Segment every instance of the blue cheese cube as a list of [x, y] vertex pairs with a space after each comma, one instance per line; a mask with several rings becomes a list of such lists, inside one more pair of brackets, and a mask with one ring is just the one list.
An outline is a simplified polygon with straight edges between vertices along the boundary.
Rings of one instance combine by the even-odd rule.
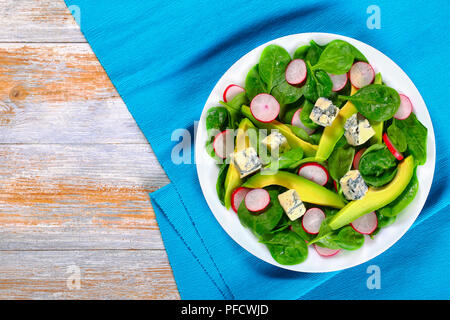
[[344, 126], [345, 132], [344, 134], [349, 144], [355, 146], [362, 145], [372, 137], [375, 133], [374, 129], [371, 126], [368, 120], [363, 116], [359, 113], [356, 113], [350, 117], [346, 122]]
[[368, 187], [362, 177], [358, 170], [349, 170], [340, 180], [340, 185], [343, 191], [344, 196], [349, 200], [357, 200], [361, 199], [365, 195], [368, 190]]
[[266, 137], [261, 141], [262, 145], [266, 147], [269, 151], [273, 152], [274, 150], [278, 150], [279, 152], [289, 147], [286, 137], [277, 131], [272, 131], [272, 133]]
[[279, 202], [290, 220], [293, 221], [301, 217], [306, 211], [306, 209], [298, 194], [295, 189], [291, 189], [278, 195]]
[[240, 178], [246, 177], [246, 176], [259, 170], [262, 166], [261, 162], [254, 148], [250, 147], [243, 150], [236, 152], [231, 155], [233, 161], [240, 173]]
[[329, 100], [325, 98], [320, 97], [316, 102], [311, 112], [310, 117], [311, 120], [318, 125], [326, 127], [331, 125], [333, 121], [336, 117], [339, 111], [339, 109]]

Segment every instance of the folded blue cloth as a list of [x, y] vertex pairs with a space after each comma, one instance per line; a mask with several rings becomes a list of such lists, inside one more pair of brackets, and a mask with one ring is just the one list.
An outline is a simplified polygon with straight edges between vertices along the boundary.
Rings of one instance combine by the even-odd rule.
[[[212, 2], [177, 0], [170, 1], [66, 0], [67, 5], [79, 5], [82, 31], [150, 144], [171, 181], [169, 185], [151, 194], [154, 209], [181, 297], [187, 299], [403, 299], [449, 298], [450, 282], [446, 274], [450, 267], [450, 223], [447, 214], [450, 192], [448, 175], [449, 135], [446, 127], [450, 121], [447, 93], [450, 55], [445, 40], [450, 31], [448, 19], [449, 1], [408, 2], [380, 0], [376, 3], [381, 19], [380, 29], [369, 29], [366, 22], [372, 13], [371, 1], [232, 1]], [[252, 256], [234, 242], [221, 228], [207, 206], [198, 182], [195, 165], [177, 165], [171, 161], [172, 148], [179, 142], [171, 139], [172, 132], [179, 128], [189, 128], [193, 140], [194, 121], [199, 119], [204, 104], [212, 88], [224, 72], [243, 55], [255, 47], [274, 38], [301, 32], [331, 32], [356, 38], [382, 51], [399, 64], [417, 86], [428, 106], [433, 122], [436, 135], [437, 154], [435, 178], [426, 206], [409, 232], [389, 250], [365, 264], [339, 272], [320, 274], [298, 273], [279, 269]], [[367, 284], [369, 265], [378, 265], [381, 271], [381, 288], [369, 290]]]

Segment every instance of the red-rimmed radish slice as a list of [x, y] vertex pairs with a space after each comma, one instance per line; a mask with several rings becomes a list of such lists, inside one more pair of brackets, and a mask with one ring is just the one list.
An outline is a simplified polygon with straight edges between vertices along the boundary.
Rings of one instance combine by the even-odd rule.
[[364, 148], [360, 150], [355, 154], [353, 161], [353, 165], [354, 169], [358, 170], [359, 166], [359, 162], [361, 157], [364, 152], [365, 152], [366, 148]]
[[348, 77], [347, 73], [342, 74], [338, 75], [328, 73], [329, 76], [332, 81], [333, 84], [332, 91], [335, 92], [339, 91], [343, 89], [347, 83], [348, 79]]
[[305, 231], [306, 232], [310, 234], [318, 234], [323, 220], [326, 218], [325, 213], [319, 208], [309, 208], [303, 216], [302, 222], [302, 226]]
[[394, 114], [394, 118], [401, 120], [407, 119], [411, 113], [413, 108], [412, 104], [410, 100], [407, 96], [403, 94], [399, 94], [400, 98], [400, 105], [395, 115]]
[[270, 196], [268, 192], [264, 189], [252, 189], [246, 194], [244, 199], [246, 208], [250, 211], [253, 212], [259, 212], [263, 210], [269, 205], [270, 201]]
[[238, 209], [242, 201], [245, 197], [246, 195], [251, 189], [246, 188], [242, 187], [237, 187], [233, 192], [231, 196], [231, 205], [233, 210], [237, 213], [238, 211]]
[[375, 75], [375, 73], [371, 65], [365, 62], [357, 62], [351, 67], [350, 72], [350, 80], [352, 85], [358, 89], [368, 85], [372, 83], [374, 79]]
[[318, 246], [315, 244], [314, 243], [314, 247], [320, 256], [326, 257], [330, 257], [335, 255], [340, 252], [340, 249], [331, 249]]
[[383, 140], [385, 143], [389, 151], [393, 154], [396, 159], [400, 161], [404, 158], [402, 154], [398, 151], [390, 140], [387, 134], [385, 132], [383, 135]]
[[276, 119], [280, 111], [280, 105], [276, 99], [271, 95], [266, 93], [262, 93], [254, 97], [250, 105], [250, 109], [252, 114], [258, 121], [266, 123], [270, 122]]
[[285, 78], [288, 83], [295, 86], [295, 85], [299, 85], [306, 79], [307, 73], [307, 69], [304, 60], [300, 59], [295, 59], [290, 62], [287, 67], [285, 73]]
[[303, 129], [310, 135], [310, 134], [314, 133], [315, 129], [312, 129], [305, 126], [302, 122], [300, 118], [300, 115], [302, 108], [299, 108], [294, 114], [292, 118], [291, 123], [292, 125]]
[[242, 92], [245, 92], [245, 89], [237, 85], [233, 84], [231, 84], [224, 90], [223, 97], [224, 102], [226, 102], [230, 101], [238, 94]]
[[228, 157], [228, 155], [234, 151], [234, 135], [233, 130], [229, 129], [227, 129], [217, 134], [213, 142], [213, 148], [215, 152], [216, 155], [220, 158], [224, 159]]
[[355, 220], [351, 223], [352, 228], [359, 233], [368, 235], [375, 231], [378, 225], [378, 221], [377, 216], [375, 212], [370, 212]]
[[337, 193], [338, 191], [338, 189], [337, 184], [335, 180], [333, 180], [333, 184], [336, 191]]
[[313, 162], [314, 163], [307, 163], [301, 166], [298, 171], [298, 175], [302, 176], [307, 179], [323, 186], [326, 185], [329, 179], [329, 174], [325, 167], [317, 163]]

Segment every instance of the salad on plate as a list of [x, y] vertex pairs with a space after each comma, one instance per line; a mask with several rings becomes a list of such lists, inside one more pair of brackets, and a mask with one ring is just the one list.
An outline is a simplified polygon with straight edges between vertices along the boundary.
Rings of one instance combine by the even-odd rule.
[[217, 195], [222, 204], [236, 213], [242, 225], [251, 230], [260, 242], [266, 245], [275, 261], [283, 265], [294, 265], [306, 261], [308, 254], [308, 246], [312, 246], [320, 256], [331, 257], [344, 250], [356, 250], [362, 246], [367, 236], [375, 238], [379, 230], [395, 223], [396, 218], [416, 196], [419, 187], [416, 171], [417, 166], [426, 163], [427, 128], [415, 117], [412, 104], [408, 97], [385, 84], [382, 77], [359, 50], [345, 41], [337, 39], [321, 46], [313, 40], [297, 49], [292, 56], [282, 47], [274, 44], [265, 47], [257, 64], [249, 70], [242, 86], [231, 84], [224, 88], [223, 99], [218, 105], [207, 110], [205, 123], [208, 135], [205, 149], [220, 167], [216, 185]]

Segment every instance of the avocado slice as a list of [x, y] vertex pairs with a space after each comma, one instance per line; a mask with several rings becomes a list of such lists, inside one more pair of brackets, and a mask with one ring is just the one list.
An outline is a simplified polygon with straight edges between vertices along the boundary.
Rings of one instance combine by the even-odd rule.
[[306, 179], [296, 174], [284, 171], [278, 171], [277, 173], [271, 174], [266, 174], [258, 173], [248, 179], [243, 185], [243, 187], [252, 188], [261, 188], [272, 185], [278, 185], [290, 189], [295, 189], [303, 202], [332, 207], [337, 208], [343, 208], [345, 204], [338, 194], [316, 183]]
[[[334, 121], [332, 122], [331, 126], [325, 127], [319, 143], [317, 152], [316, 157], [319, 161], [323, 161], [327, 160], [333, 151], [336, 144], [343, 135], [345, 131], [344, 127], [345, 123], [353, 114], [357, 113], [357, 110], [353, 104], [348, 100], [347, 103], [342, 107]], [[351, 95], [355, 94], [359, 90], [352, 86], [351, 89]]]
[[276, 129], [284, 136], [285, 136], [291, 148], [300, 147], [302, 148], [306, 156], [311, 157], [315, 156], [317, 149], [317, 145], [313, 145], [301, 139], [295, 135], [289, 127], [282, 123], [276, 120], [274, 120], [268, 123], [264, 123], [259, 121], [254, 118], [248, 106], [242, 105], [241, 110], [242, 114], [252, 121], [254, 125], [261, 129], [265, 129], [269, 130]]
[[414, 159], [412, 156], [407, 156], [398, 166], [397, 174], [390, 183], [380, 188], [374, 188], [370, 187], [365, 196], [359, 200], [349, 202], [346, 206], [339, 211], [329, 222], [329, 226], [334, 230], [338, 229], [350, 223], [363, 215], [379, 209], [387, 205], [393, 201], [402, 193], [409, 183], [413, 175], [415, 166]]
[[[228, 169], [224, 184], [225, 189], [224, 204], [228, 210], [231, 206], [231, 195], [234, 190], [242, 184], [239, 171], [236, 167], [233, 162], [231, 162]], [[251, 121], [245, 118], [239, 124], [237, 133], [236, 137], [235, 152], [240, 151], [250, 146], [250, 142], [249, 137], [246, 133], [248, 129], [255, 129], [255, 128]]]

